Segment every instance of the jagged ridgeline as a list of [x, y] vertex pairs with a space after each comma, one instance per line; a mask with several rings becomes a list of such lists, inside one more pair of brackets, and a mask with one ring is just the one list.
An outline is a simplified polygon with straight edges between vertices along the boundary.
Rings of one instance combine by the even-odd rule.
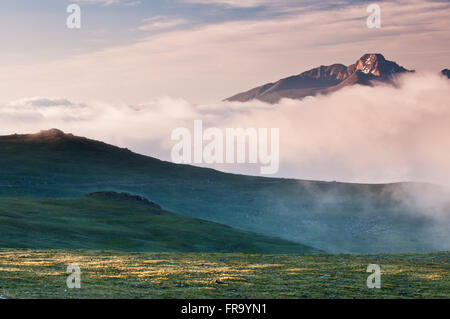
[[284, 78], [274, 83], [269, 83], [242, 93], [237, 94], [225, 100], [232, 101], [246, 102], [254, 99], [270, 103], [275, 103], [284, 98], [298, 99], [319, 94], [326, 94], [334, 92], [342, 88], [356, 84], [365, 85], [370, 85], [375, 82], [380, 82], [391, 83], [397, 75], [413, 71], [408, 70], [394, 62], [388, 60], [381, 54], [365, 54], [353, 64], [349, 66], [341, 64], [335, 64], [327, 66], [321, 66], [291, 77]]
[[[51, 130], [29, 135], [13, 135], [0, 137], [0, 194], [1, 198], [0, 233], [11, 234], [22, 229], [28, 237], [21, 242], [33, 242], [33, 231], [39, 231], [39, 223], [46, 218], [58, 218], [59, 214], [81, 214], [81, 220], [65, 223], [70, 219], [66, 216], [54, 231], [65, 231], [82, 226], [92, 227], [103, 214], [108, 214], [108, 210], [99, 210], [87, 205], [112, 205], [116, 222], [95, 230], [107, 233], [109, 237], [120, 236], [126, 217], [133, 216], [135, 210], [120, 212], [115, 205], [119, 205], [114, 195], [107, 195], [108, 200], [103, 200], [106, 193], [87, 195], [92, 193], [109, 191], [130, 193], [125, 203], [134, 202], [133, 207], [145, 206], [149, 210], [157, 210], [157, 204], [179, 217], [201, 219], [229, 226], [242, 231], [256, 233], [265, 237], [278, 237], [302, 245], [330, 252], [345, 252], [364, 253], [450, 250], [449, 235], [448, 193], [439, 187], [425, 184], [385, 184], [373, 185], [307, 181], [234, 175], [187, 165], [178, 165], [162, 161], [97, 141], [75, 136], [56, 130]], [[152, 222], [143, 217], [163, 218], [159, 215], [144, 214], [141, 220], [130, 228]], [[172, 230], [174, 235], [183, 229], [182, 222]], [[243, 241], [253, 242], [257, 240], [251, 236], [241, 237]], [[216, 230], [209, 228], [213, 235], [207, 239], [213, 241]], [[3, 240], [11, 241], [14, 237], [4, 235]], [[134, 194], [158, 204], [147, 203]], [[429, 199], [423, 203], [417, 200], [422, 197]], [[227, 240], [236, 235], [223, 235]], [[100, 200], [101, 204], [94, 204], [93, 199]], [[116, 242], [108, 248], [116, 247], [120, 242]], [[47, 234], [52, 234], [52, 229], [47, 229]], [[123, 195], [118, 195], [121, 203]]]

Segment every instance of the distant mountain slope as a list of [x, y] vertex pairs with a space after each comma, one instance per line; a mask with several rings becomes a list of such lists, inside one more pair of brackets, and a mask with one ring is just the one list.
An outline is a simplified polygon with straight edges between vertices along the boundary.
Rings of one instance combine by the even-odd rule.
[[300, 99], [308, 96], [312, 96], [318, 94], [324, 94], [333, 92], [343, 87], [356, 84], [370, 85], [371, 81], [377, 81], [390, 82], [396, 74], [411, 72], [394, 62], [386, 60], [382, 54], [365, 54], [353, 65], [347, 66], [340, 64], [335, 64], [328, 66], [322, 66], [305, 72], [298, 75], [282, 79], [274, 83], [270, 83], [233, 96], [225, 100], [244, 102], [255, 99], [270, 103], [276, 103], [282, 98]]
[[[79, 197], [92, 192], [110, 190], [138, 194], [146, 197], [170, 211], [223, 224], [272, 237], [278, 237], [331, 252], [348, 252], [363, 253], [450, 250], [449, 232], [449, 219], [436, 221], [431, 215], [437, 215], [435, 203], [429, 200], [430, 207], [415, 205], [415, 198], [410, 192], [433, 198], [450, 198], [447, 193], [438, 187], [420, 184], [398, 184], [374, 185], [335, 183], [256, 177], [228, 174], [213, 170], [185, 165], [177, 165], [141, 155], [100, 142], [73, 136], [54, 130], [32, 135], [14, 135], [0, 137], [0, 203], [3, 197], [33, 196], [38, 197]], [[448, 217], [449, 205], [442, 208]]]
[[140, 197], [122, 193], [105, 192], [91, 194], [83, 198], [60, 199], [16, 198], [3, 198], [0, 202], [0, 248], [67, 249], [79, 249], [139, 251], [190, 252], [242, 252], [265, 253], [305, 253], [318, 252], [315, 249], [287, 241], [238, 230], [219, 224], [175, 214], [162, 210], [159, 206]]
[[440, 72], [445, 76], [450, 79], [450, 71], [449, 69], [445, 69]]

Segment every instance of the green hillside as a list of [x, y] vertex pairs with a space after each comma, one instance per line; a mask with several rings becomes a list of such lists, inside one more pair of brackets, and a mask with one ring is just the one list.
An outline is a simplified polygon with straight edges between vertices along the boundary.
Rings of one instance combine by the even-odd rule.
[[81, 198], [55, 199], [33, 198], [2, 198], [0, 202], [0, 247], [7, 248], [62, 249], [112, 249], [125, 251], [178, 252], [245, 252], [268, 253], [309, 253], [318, 251], [303, 245], [234, 229], [230, 227], [168, 212], [162, 209], [157, 205], [141, 197], [110, 192], [92, 194]]
[[424, 206], [416, 205], [415, 201], [418, 194], [427, 198], [437, 197], [450, 199], [449, 193], [432, 185], [411, 183], [374, 185], [305, 181], [289, 179], [266, 178], [227, 174], [213, 170], [185, 165], [177, 165], [133, 153], [127, 150], [84, 138], [77, 137], [53, 130], [31, 135], [14, 135], [0, 137], [0, 197], [81, 197], [88, 193], [107, 190], [138, 194], [151, 199], [170, 211], [273, 237], [277, 237], [336, 253], [412, 252], [450, 250], [450, 204], [438, 205], [432, 201]]

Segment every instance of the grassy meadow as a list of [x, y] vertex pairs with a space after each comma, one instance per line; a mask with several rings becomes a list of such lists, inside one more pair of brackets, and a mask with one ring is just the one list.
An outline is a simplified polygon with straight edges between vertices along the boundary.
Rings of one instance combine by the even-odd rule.
[[[0, 294], [7, 298], [450, 298], [450, 252], [389, 255], [283, 255], [192, 253], [132, 253], [108, 251], [66, 250], [14, 250], [2, 249], [0, 253]], [[382, 271], [382, 289], [367, 289], [366, 282], [369, 273], [365, 272], [370, 263], [380, 264]], [[67, 274], [66, 269], [69, 264], [78, 264], [81, 269], [81, 289], [68, 289], [66, 285]]]

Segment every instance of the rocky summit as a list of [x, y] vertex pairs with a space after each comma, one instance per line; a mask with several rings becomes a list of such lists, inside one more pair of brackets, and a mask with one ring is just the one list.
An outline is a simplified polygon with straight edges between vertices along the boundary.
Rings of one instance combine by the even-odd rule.
[[313, 96], [319, 94], [325, 94], [333, 92], [350, 85], [360, 84], [363, 85], [371, 85], [374, 81], [391, 82], [397, 74], [400, 74], [413, 71], [408, 70], [395, 62], [387, 60], [382, 54], [370, 54], [365, 54], [353, 64], [349, 66], [341, 64], [335, 64], [327, 66], [321, 66], [291, 77], [284, 78], [276, 82], [263, 85], [242, 93], [237, 94], [225, 100], [230, 101], [246, 102], [255, 99], [270, 103], [276, 103], [283, 98], [301, 99], [307, 96]]

